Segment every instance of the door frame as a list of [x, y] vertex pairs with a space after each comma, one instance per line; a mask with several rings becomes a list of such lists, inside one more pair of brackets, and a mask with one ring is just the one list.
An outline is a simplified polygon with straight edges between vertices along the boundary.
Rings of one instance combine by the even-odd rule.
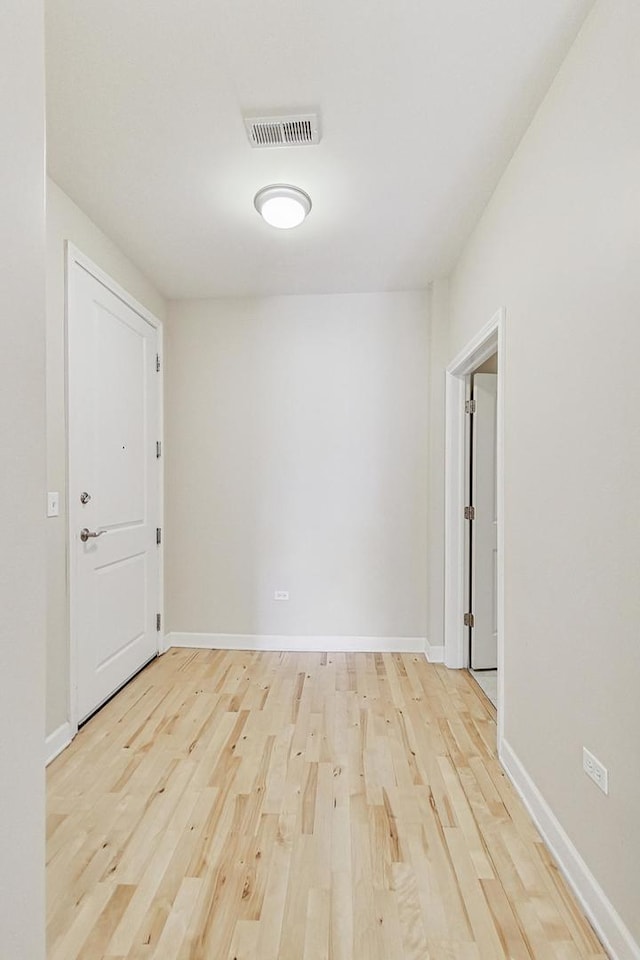
[[[105, 287], [157, 331], [157, 348], [160, 364], [157, 382], [158, 396], [158, 432], [164, 458], [164, 396], [163, 323], [96, 264], [69, 241], [65, 242], [65, 397], [67, 460], [66, 506], [67, 520], [66, 552], [67, 556], [69, 644], [69, 675], [68, 712], [70, 727], [70, 739], [74, 737], [78, 729], [78, 630], [74, 611], [77, 585], [76, 553], [73, 547], [78, 518], [77, 508], [70, 503], [69, 491], [71, 471], [76, 459], [76, 452], [73, 448], [70, 430], [69, 389], [70, 347], [69, 327], [71, 274], [73, 270], [82, 269]], [[158, 548], [158, 605], [161, 616], [162, 629], [157, 635], [157, 654], [165, 653], [164, 610], [164, 535], [163, 542]], [[160, 522], [164, 533], [164, 469], [162, 464], [158, 480], [158, 503]]]
[[466, 489], [466, 427], [465, 418], [466, 378], [489, 357], [498, 351], [497, 400], [497, 607], [498, 717], [498, 746], [502, 741], [505, 705], [504, 688], [504, 473], [504, 390], [506, 366], [505, 345], [506, 309], [502, 306], [460, 352], [446, 368], [445, 423], [445, 585], [444, 662], [448, 668], [466, 668], [468, 654], [463, 621], [467, 595], [465, 579], [465, 527], [464, 512]]

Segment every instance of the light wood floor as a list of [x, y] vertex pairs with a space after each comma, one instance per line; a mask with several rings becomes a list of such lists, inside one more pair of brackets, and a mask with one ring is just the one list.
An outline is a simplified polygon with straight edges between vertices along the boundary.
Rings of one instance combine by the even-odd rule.
[[492, 708], [465, 673], [430, 665], [416, 655], [207, 652], [175, 649], [149, 667], [97, 715], [49, 770], [48, 861], [49, 960], [410, 960], [456, 960], [605, 958], [605, 954], [569, 892], [495, 758], [495, 719]]

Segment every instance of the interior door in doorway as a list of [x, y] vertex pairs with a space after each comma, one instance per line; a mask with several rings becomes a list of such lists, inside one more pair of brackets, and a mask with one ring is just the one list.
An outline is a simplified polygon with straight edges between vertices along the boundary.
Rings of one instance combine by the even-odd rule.
[[488, 670], [497, 668], [497, 399], [497, 375], [493, 373], [475, 373], [472, 377], [472, 398], [474, 402], [471, 453], [471, 500], [474, 510], [474, 518], [471, 525], [470, 576], [471, 608], [473, 615], [473, 626], [470, 630], [470, 645], [469, 666], [475, 670]]
[[69, 516], [70, 520], [72, 653], [75, 663], [78, 722], [87, 717], [157, 653], [157, 614], [159, 610], [159, 563], [156, 529], [159, 524], [159, 490], [160, 470], [157, 446], [159, 422], [159, 394], [157, 369], [158, 331], [119, 296], [70, 257], [68, 327], [69, 357]]

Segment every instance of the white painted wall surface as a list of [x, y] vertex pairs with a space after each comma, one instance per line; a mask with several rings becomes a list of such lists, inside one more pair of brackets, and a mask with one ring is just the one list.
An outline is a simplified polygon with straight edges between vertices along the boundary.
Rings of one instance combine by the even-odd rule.
[[[297, 636], [424, 637], [426, 633], [428, 361], [428, 301], [425, 293], [296, 296], [249, 300], [171, 302], [166, 341], [166, 594], [169, 631]], [[274, 602], [275, 590], [290, 591], [289, 602]]]
[[68, 719], [69, 679], [69, 639], [67, 561], [67, 467], [65, 389], [66, 350], [65, 339], [65, 241], [69, 240], [136, 299], [163, 321], [166, 312], [165, 302], [153, 285], [119, 249], [52, 180], [47, 179], [47, 489], [60, 492], [60, 516], [47, 520], [47, 693], [46, 732], [50, 735]]
[[444, 649], [444, 568], [445, 526], [445, 495], [444, 472], [445, 450], [445, 370], [448, 360], [448, 280], [444, 278], [433, 283], [429, 290], [430, 308], [429, 404], [430, 418], [428, 437], [429, 450], [428, 465], [428, 488], [429, 492], [428, 523], [428, 638], [429, 644], [439, 651]]
[[0, 152], [0, 325], [2, 341], [0, 351], [0, 721], [0, 957], [10, 960], [44, 960], [44, 781], [43, 758], [44, 710], [45, 551], [45, 408], [44, 171], [44, 95], [43, 6], [41, 0], [5, 0], [0, 35], [0, 111], [3, 148]]
[[[640, 6], [633, 0], [598, 0], [592, 12], [464, 252], [451, 281], [449, 360], [502, 305], [506, 306], [506, 526], [505, 737], [636, 940], [640, 942], [640, 825], [640, 660], [638, 642], [640, 615], [640, 514], [635, 507], [640, 475], [638, 360], [640, 356]], [[610, 794], [606, 798], [581, 771], [581, 751], [585, 744], [609, 769]]]

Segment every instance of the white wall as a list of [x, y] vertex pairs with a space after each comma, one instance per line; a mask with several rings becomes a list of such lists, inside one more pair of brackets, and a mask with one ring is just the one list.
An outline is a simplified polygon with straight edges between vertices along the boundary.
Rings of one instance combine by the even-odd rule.
[[445, 502], [444, 467], [445, 457], [445, 370], [448, 359], [448, 280], [440, 279], [432, 284], [429, 292], [430, 306], [429, 409], [430, 422], [428, 434], [429, 451], [428, 470], [429, 481], [428, 526], [428, 599], [429, 621], [428, 628], [429, 658], [442, 661], [444, 648], [444, 594]]
[[60, 491], [60, 517], [47, 520], [47, 697], [46, 728], [49, 735], [68, 720], [69, 678], [69, 633], [67, 567], [67, 511], [66, 507], [67, 469], [65, 395], [65, 241], [70, 241], [162, 321], [165, 314], [165, 303], [158, 291], [122, 252], [53, 181], [47, 179], [47, 489]]
[[[403, 293], [180, 302], [171, 304], [166, 338], [166, 597], [168, 630], [202, 633], [424, 638], [426, 633], [428, 340], [428, 301], [425, 293]], [[289, 590], [289, 603], [273, 602], [274, 590]]]
[[2, 336], [0, 351], [0, 617], [0, 957], [10, 960], [44, 960], [44, 796], [43, 751], [44, 713], [45, 538], [45, 406], [44, 383], [45, 358], [44, 247], [44, 129], [43, 6], [39, 0], [6, 0], [2, 8], [0, 108], [3, 147], [0, 151], [0, 321]]
[[[640, 355], [640, 6], [633, 0], [598, 1], [462, 256], [450, 282], [450, 360], [500, 306], [506, 306], [506, 418], [505, 456], [506, 518], [505, 738], [636, 940], [640, 942], [640, 659], [638, 641], [640, 617], [640, 513], [636, 508], [640, 474], [638, 362]], [[607, 799], [581, 771], [582, 745], [592, 750], [610, 770], [610, 794]]]

